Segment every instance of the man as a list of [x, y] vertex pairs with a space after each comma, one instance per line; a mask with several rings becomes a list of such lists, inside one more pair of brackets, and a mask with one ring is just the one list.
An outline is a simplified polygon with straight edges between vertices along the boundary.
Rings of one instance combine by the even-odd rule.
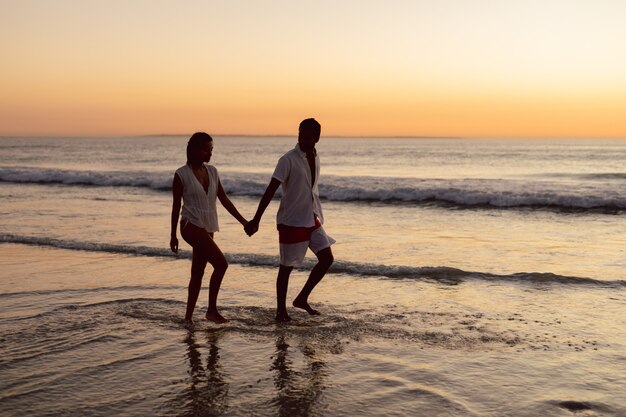
[[279, 186], [282, 186], [282, 195], [277, 215], [277, 228], [279, 232], [280, 264], [276, 285], [277, 293], [277, 308], [276, 321], [281, 322], [291, 321], [286, 308], [286, 297], [289, 277], [294, 266], [301, 264], [309, 247], [314, 252], [319, 262], [314, 266], [304, 287], [293, 302], [293, 306], [305, 310], [311, 315], [320, 315], [319, 311], [312, 309], [308, 303], [308, 298], [313, 289], [322, 279], [334, 261], [331, 246], [335, 241], [323, 230], [323, 216], [319, 198], [318, 183], [320, 164], [314, 145], [320, 140], [321, 126], [314, 118], [302, 120], [299, 127], [298, 142], [295, 148], [288, 152], [279, 159], [271, 180], [260, 202], [254, 218], [246, 225], [245, 230], [249, 236], [253, 235], [258, 229], [261, 218]]

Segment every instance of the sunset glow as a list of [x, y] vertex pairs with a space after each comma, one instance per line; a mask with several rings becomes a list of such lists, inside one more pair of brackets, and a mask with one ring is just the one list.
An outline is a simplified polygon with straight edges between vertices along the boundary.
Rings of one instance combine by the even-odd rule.
[[616, 0], [478, 1], [284, 1], [256, 2], [240, 0], [225, 2], [203, 1], [4, 1], [0, 1], [0, 135], [123, 135], [189, 132], [202, 129], [216, 134], [292, 134], [300, 119], [312, 115], [322, 122], [325, 135], [422, 136], [626, 137], [626, 2]]

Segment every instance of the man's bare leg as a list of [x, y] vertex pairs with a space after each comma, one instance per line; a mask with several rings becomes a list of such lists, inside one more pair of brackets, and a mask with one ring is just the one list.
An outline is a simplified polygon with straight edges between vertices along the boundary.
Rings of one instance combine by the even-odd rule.
[[303, 309], [311, 315], [320, 315], [320, 312], [310, 307], [308, 303], [308, 298], [315, 287], [323, 278], [334, 261], [334, 259], [331, 248], [329, 247], [322, 250], [317, 253], [318, 263], [314, 266], [305, 285], [299, 294], [293, 302], [293, 306], [299, 308]]
[[292, 271], [294, 267], [282, 265], [279, 266], [279, 270], [276, 283], [277, 299], [277, 307], [276, 322], [287, 322], [291, 321], [286, 309], [286, 298], [289, 278]]

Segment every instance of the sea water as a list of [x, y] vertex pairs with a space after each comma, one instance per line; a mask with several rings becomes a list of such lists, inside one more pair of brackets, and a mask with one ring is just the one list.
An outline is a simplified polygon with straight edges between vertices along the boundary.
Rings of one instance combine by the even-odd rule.
[[[218, 326], [201, 321], [207, 298], [204, 288], [196, 312], [196, 324], [188, 330], [182, 324], [191, 249], [182, 241], [179, 256], [168, 251], [172, 172], [185, 162], [186, 136], [123, 138], [0, 138], [0, 302], [2, 338], [0, 411], [10, 415], [478, 415], [623, 415], [626, 411], [626, 215], [626, 141], [367, 138], [322, 138], [317, 147], [322, 164], [319, 182], [327, 232], [336, 239], [334, 267], [311, 296], [311, 303], [325, 314], [312, 318], [294, 310], [294, 325], [273, 324], [277, 244], [275, 226], [276, 200], [267, 209], [259, 233], [252, 237], [220, 206], [220, 229], [215, 238], [231, 263], [218, 300], [229, 324]], [[251, 218], [279, 157], [297, 144], [294, 137], [216, 137], [212, 160], [231, 199], [246, 218]], [[293, 272], [288, 298], [293, 300], [315, 260], [311, 253], [303, 267]]]

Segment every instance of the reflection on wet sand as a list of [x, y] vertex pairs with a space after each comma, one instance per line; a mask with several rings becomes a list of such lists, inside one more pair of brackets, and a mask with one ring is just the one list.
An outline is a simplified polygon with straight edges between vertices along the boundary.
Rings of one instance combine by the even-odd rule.
[[324, 380], [326, 375], [325, 364], [316, 353], [314, 349], [303, 342], [299, 347], [306, 360], [306, 367], [301, 371], [293, 370], [293, 362], [288, 356], [290, 346], [286, 341], [286, 334], [278, 334], [276, 338], [276, 350], [270, 370], [274, 371], [274, 382], [277, 392], [272, 402], [277, 408], [277, 415], [282, 417], [293, 416], [299, 416], [322, 415], [324, 410], [320, 408], [319, 400], [325, 387]]
[[179, 416], [221, 416], [228, 410], [228, 400], [229, 384], [225, 381], [225, 377], [219, 362], [218, 332], [206, 332], [209, 351], [205, 367], [199, 350], [200, 346], [196, 341], [194, 332], [190, 330], [185, 339], [187, 346], [187, 356], [189, 363], [189, 383], [178, 397], [169, 404]]
[[[311, 339], [291, 329], [279, 328], [267, 335], [275, 340], [275, 351], [268, 350], [264, 356], [270, 360], [269, 367], [264, 367], [269, 377], [257, 379], [257, 387], [262, 391], [256, 391], [249, 400], [253, 402], [258, 401], [254, 415], [268, 415], [286, 417], [305, 417], [324, 414], [327, 406], [322, 399], [328, 373], [323, 357], [325, 350], [316, 343], [317, 338]], [[207, 416], [236, 415], [242, 398], [235, 398], [237, 390], [231, 389], [231, 385], [236, 386], [238, 382], [232, 375], [241, 375], [242, 368], [225, 370], [220, 359], [220, 339], [227, 334], [222, 331], [209, 330], [205, 331], [191, 330], [185, 335], [184, 344], [186, 348], [185, 357], [188, 367], [188, 376], [183, 380], [182, 388], [171, 401], [167, 402], [163, 410], [168, 414], [180, 416]], [[201, 339], [206, 338], [206, 345]], [[263, 343], [264, 349], [269, 345]]]

